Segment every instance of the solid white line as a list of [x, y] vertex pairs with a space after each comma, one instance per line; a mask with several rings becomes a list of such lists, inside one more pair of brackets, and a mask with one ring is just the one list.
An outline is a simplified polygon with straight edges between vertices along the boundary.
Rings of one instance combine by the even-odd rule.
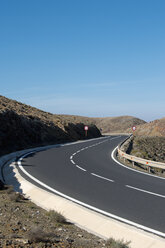
[[76, 167], [83, 171], [87, 171], [81, 167], [77, 165], [76, 166]]
[[125, 185], [126, 187], [139, 191], [153, 195], [160, 197], [165, 198], [165, 195], [163, 195], [155, 193], [145, 190], [138, 188], [128, 185]]
[[123, 164], [117, 160], [114, 156], [115, 153], [118, 148], [118, 146], [112, 151], [111, 155], [112, 159], [118, 164], [123, 167], [129, 170], [131, 170], [137, 173], [144, 174], [144, 175], [158, 178], [162, 180], [165, 180], [165, 178], [150, 174], [146, 172], [139, 171], [135, 169], [129, 167]]
[[94, 173], [91, 173], [91, 175], [92, 175], [99, 178], [112, 182], [113, 182], [115, 181], [101, 176]]
[[[130, 225], [132, 225], [143, 230], [153, 233], [160, 236], [165, 237], [165, 233], [160, 232], [156, 230], [152, 229], [129, 220], [123, 218], [113, 214], [111, 214], [107, 212], [100, 209], [94, 207], [90, 205], [83, 202], [79, 201], [74, 198], [68, 196], [54, 189], [40, 181], [36, 178], [31, 175], [23, 168], [21, 164], [21, 160], [19, 160], [18, 163], [19, 167], [26, 175], [37, 183], [49, 190], [56, 194], [60, 195], [60, 196], [65, 198], [76, 203], [88, 208], [92, 210], [102, 214], [120, 221]], [[21, 157], [23, 158], [25, 157], [29, 154], [25, 154], [25, 155]]]

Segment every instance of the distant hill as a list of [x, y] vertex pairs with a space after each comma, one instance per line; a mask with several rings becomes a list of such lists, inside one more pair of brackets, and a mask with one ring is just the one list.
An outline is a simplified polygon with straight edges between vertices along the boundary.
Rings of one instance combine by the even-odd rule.
[[98, 137], [101, 136], [99, 129], [104, 133], [115, 133], [126, 132], [128, 128], [134, 125], [138, 125], [146, 123], [144, 121], [134, 117], [130, 116], [111, 117], [99, 118], [92, 118], [80, 116], [68, 115], [62, 115], [52, 114], [19, 102], [14, 100], [9, 99], [3, 96], [0, 96], [0, 151], [7, 149], [11, 151], [39, 145], [43, 144], [57, 143], [67, 141], [72, 141], [76, 140], [85, 139], [84, 125], [89, 125], [88, 138]]
[[135, 135], [140, 136], [152, 136], [150, 137], [154, 136], [165, 137], [165, 118], [160, 119], [156, 120], [155, 120], [151, 122], [141, 125], [138, 126], [136, 132], [135, 130]]
[[96, 125], [98, 128], [102, 130], [102, 133], [115, 133], [128, 132], [128, 128], [132, 127], [133, 126], [137, 126], [143, 124], [147, 123], [146, 122], [142, 120], [135, 117], [129, 116], [110, 117], [95, 118], [78, 116], [70, 115], [54, 115], [54, 118], [58, 116], [58, 118], [60, 118], [62, 122], [69, 122], [69, 121], [74, 123], [83, 122], [83, 123]]
[[102, 129], [102, 132], [105, 133], [113, 133], [126, 132], [128, 128], [132, 128], [132, 126], [138, 126], [138, 125], [146, 123], [146, 122], [142, 120], [135, 117], [129, 116], [120, 116], [118, 117], [112, 117], [98, 118], [94, 118], [94, 122], [97, 127]]
[[[83, 139], [85, 139], [84, 124], [80, 118], [78, 121], [74, 121], [74, 118], [64, 118], [66, 117], [51, 114], [38, 109], [4, 97], [0, 95], [0, 154], [2, 154], [26, 148], [49, 144], [60, 143], [68, 141], [73, 141]], [[89, 127], [88, 138], [100, 137], [101, 134], [98, 128], [92, 123], [88, 123]]]

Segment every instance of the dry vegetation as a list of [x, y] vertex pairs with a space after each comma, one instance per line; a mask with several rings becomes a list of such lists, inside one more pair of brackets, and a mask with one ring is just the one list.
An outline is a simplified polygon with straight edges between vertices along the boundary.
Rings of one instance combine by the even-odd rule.
[[127, 153], [132, 155], [138, 157], [153, 161], [165, 163], [165, 137], [161, 137], [155, 136], [156, 137], [144, 136], [132, 136], [131, 139], [129, 139], [122, 145], [121, 149]]
[[27, 199], [22, 195], [13, 191], [12, 187], [6, 186], [0, 181], [0, 247], [5, 248], [47, 248], [45, 247], [54, 248], [100, 248], [104, 247], [115, 248], [128, 248], [127, 244], [122, 241], [115, 241], [114, 239], [110, 239], [108, 242], [85, 231], [77, 227], [71, 223], [68, 223], [64, 216], [54, 211], [50, 211], [48, 212], [41, 208], [37, 206]]
[[138, 137], [138, 136], [133, 139], [133, 141], [132, 148], [130, 154], [132, 154], [132, 155], [146, 159], [165, 163], [165, 138], [163, 137]]
[[[134, 139], [129, 143], [128, 141], [127, 145], [126, 143], [124, 148], [126, 152], [135, 156], [154, 161], [159, 162], [165, 163], [165, 118], [161, 118], [163, 119], [156, 120], [149, 123], [141, 124], [143, 125], [138, 125], [136, 130], [134, 133]], [[160, 176], [165, 176], [165, 170], [153, 168], [152, 167], [151, 172]], [[136, 164], [136, 169], [145, 170], [147, 170], [146, 166]], [[127, 165], [132, 166], [129, 162], [130, 161], [126, 161]], [[127, 132], [131, 132], [131, 129], [128, 129]]]
[[[122, 145], [121, 149], [125, 152], [134, 156], [153, 161], [165, 163], [165, 137], [161, 137], [155, 136], [156, 137], [144, 136], [135, 136], [130, 139], [129, 139]], [[138, 163], [134, 163], [134, 167], [131, 161], [127, 160], [125, 160], [119, 156], [117, 156], [119, 161], [120, 161], [126, 165], [135, 169], [142, 171], [148, 172], [148, 167], [144, 165]], [[162, 177], [165, 177], [165, 169], [153, 168], [154, 167], [150, 168], [150, 172], [151, 174], [155, 174]]]

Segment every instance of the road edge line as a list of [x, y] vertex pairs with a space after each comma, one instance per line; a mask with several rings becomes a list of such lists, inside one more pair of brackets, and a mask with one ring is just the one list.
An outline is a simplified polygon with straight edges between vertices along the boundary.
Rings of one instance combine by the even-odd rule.
[[[30, 153], [27, 153], [22, 156], [21, 157], [18, 161], [19, 168], [21, 169], [23, 173], [34, 181], [38, 184], [42, 186], [52, 192], [62, 197], [79, 205], [94, 211], [98, 213], [116, 220], [137, 228], [159, 236], [165, 238], [165, 233], [160, 232], [151, 228], [149, 228], [140, 224], [128, 220], [113, 214], [107, 212], [97, 208], [85, 203], [68, 196], [56, 190], [45, 184], [27, 172], [23, 167], [21, 163], [22, 159], [28, 155]], [[117, 149], [115, 148], [112, 153]], [[30, 154], [32, 153], [31, 151]]]

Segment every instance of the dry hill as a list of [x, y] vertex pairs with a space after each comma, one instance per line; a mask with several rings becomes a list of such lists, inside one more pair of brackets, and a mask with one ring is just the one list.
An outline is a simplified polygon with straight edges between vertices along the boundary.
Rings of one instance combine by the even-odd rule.
[[85, 139], [84, 125], [89, 125], [88, 138], [98, 137], [101, 136], [99, 129], [101, 129], [102, 133], [115, 132], [125, 132], [130, 127], [134, 125], [144, 124], [144, 121], [134, 117], [128, 116], [115, 117], [95, 118], [84, 117], [80, 116], [68, 115], [58, 115], [49, 113], [13, 100], [7, 98], [3, 96], [0, 96], [0, 148], [2, 154], [2, 150], [9, 152], [33, 146], [49, 144], [67, 141], [72, 141], [81, 139]]
[[[59, 118], [60, 118], [62, 122], [69, 122], [69, 121], [74, 123], [83, 122], [87, 124], [93, 124], [97, 126], [98, 128], [102, 130], [102, 133], [116, 133], [125, 132], [129, 129], [128, 128], [133, 126], [135, 125], [137, 126], [146, 123], [146, 122], [142, 120], [135, 117], [129, 116], [110, 117], [94, 118], [80, 116], [68, 115], [58, 115], [58, 119]], [[57, 116], [57, 115], [54, 115], [54, 117]]]
[[[32, 107], [4, 97], [0, 95], [0, 154], [30, 147], [41, 145], [52, 144], [61, 142], [72, 141], [81, 139], [85, 139], [84, 124], [86, 125], [86, 123], [81, 121], [76, 122], [71, 119], [67, 119], [61, 116], [51, 114]], [[102, 135], [95, 125], [89, 123], [88, 138], [98, 137]]]
[[129, 128], [135, 125], [138, 126], [138, 125], [146, 123], [146, 122], [140, 119], [130, 116], [120, 116], [118, 117], [112, 117], [98, 118], [94, 118], [94, 123], [98, 126], [96, 127], [101, 128], [103, 133], [107, 133], [112, 132], [110, 133], [117, 132], [126, 132], [128, 128]]
[[129, 151], [130, 154], [137, 156], [142, 158], [165, 163], [165, 118], [161, 118], [163, 119], [156, 120], [142, 125], [139, 125], [134, 133], [134, 138], [130, 144]]
[[[140, 136], [149, 136], [153, 137], [154, 136], [165, 137], [165, 118], [161, 118], [163, 119], [156, 120], [149, 123], [148, 123], [141, 125], [138, 126], [136, 132], [135, 130], [135, 135]], [[130, 131], [129, 129], [128, 131]]]

